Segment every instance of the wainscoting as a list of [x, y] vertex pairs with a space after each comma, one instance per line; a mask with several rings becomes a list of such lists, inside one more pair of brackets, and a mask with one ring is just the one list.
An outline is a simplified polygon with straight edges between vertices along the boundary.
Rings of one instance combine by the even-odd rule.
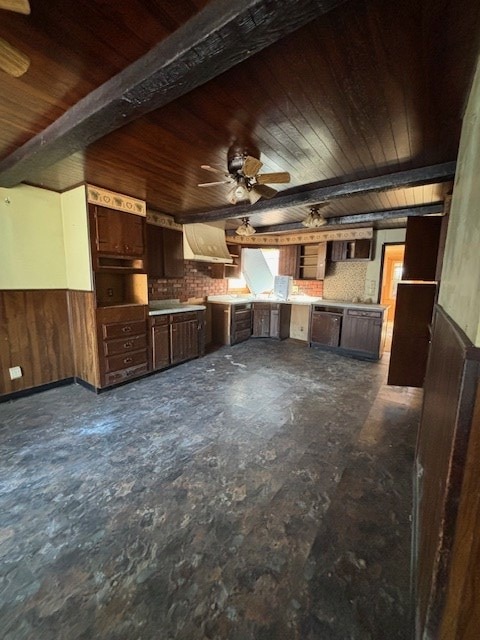
[[[67, 290], [1, 290], [0, 295], [0, 394], [7, 394], [69, 378], [74, 375], [72, 353], [70, 339], [67, 294]], [[8, 368], [20, 365], [24, 376], [15, 380], [10, 380]]]
[[[433, 333], [424, 386], [424, 399], [416, 452], [414, 474], [413, 571], [415, 610], [416, 640], [439, 638], [440, 626], [445, 625], [447, 605], [455, 617], [460, 616], [462, 607], [477, 607], [476, 618], [478, 622], [479, 599], [477, 594], [475, 606], [471, 599], [462, 601], [458, 595], [464, 588], [471, 591], [473, 582], [473, 572], [477, 572], [479, 556], [459, 566], [457, 556], [461, 546], [454, 542], [460, 531], [466, 540], [473, 536], [474, 519], [468, 514], [470, 501], [478, 502], [478, 490], [475, 494], [463, 483], [468, 463], [476, 467], [478, 477], [479, 452], [468, 448], [470, 437], [480, 429], [479, 412], [474, 410], [480, 378], [480, 349], [474, 346], [440, 306], [436, 306]], [[456, 632], [442, 636], [449, 640], [479, 637]], [[456, 578], [452, 584], [454, 573], [452, 567], [456, 567]], [[478, 551], [478, 546], [472, 546], [472, 552]], [[458, 508], [459, 503], [463, 504], [462, 510]]]

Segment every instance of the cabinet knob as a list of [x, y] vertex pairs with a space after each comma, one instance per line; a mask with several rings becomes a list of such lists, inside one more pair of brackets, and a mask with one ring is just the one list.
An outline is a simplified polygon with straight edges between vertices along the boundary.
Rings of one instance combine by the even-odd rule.
[[124, 343], [123, 346], [123, 347], [127, 349], [127, 348], [131, 348], [133, 345], [133, 343], [129, 341], [129, 342]]
[[124, 358], [123, 362], [125, 363], [123, 364], [128, 364], [132, 362], [133, 360], [133, 358], [131, 357], [126, 357], [128, 358]]
[[132, 331], [132, 327], [130, 326], [126, 326], [122, 328], [122, 330], [124, 333], [128, 333]]

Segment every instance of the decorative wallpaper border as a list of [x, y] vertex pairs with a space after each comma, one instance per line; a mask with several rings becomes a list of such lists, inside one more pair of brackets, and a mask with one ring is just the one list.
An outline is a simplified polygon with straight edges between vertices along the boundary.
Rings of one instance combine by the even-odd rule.
[[86, 186], [87, 192], [87, 201], [90, 203], [108, 207], [109, 208], [127, 212], [142, 216], [146, 216], [146, 203], [142, 201], [129, 196], [124, 195], [91, 185], [87, 184]]
[[179, 231], [183, 231], [183, 225], [179, 224], [175, 222], [173, 217], [166, 214], [161, 213], [147, 210], [147, 223], [153, 224], [161, 227], [173, 229]]
[[317, 243], [326, 241], [345, 240], [368, 239], [373, 238], [373, 228], [362, 228], [358, 229], [348, 229], [342, 230], [322, 231], [295, 233], [290, 233], [282, 235], [257, 235], [247, 237], [234, 235], [227, 237], [227, 241], [232, 244], [270, 246], [280, 245], [303, 244]]

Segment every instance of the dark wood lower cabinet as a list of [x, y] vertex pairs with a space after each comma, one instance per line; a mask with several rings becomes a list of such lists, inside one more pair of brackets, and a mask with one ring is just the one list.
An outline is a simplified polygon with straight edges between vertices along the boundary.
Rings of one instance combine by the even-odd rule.
[[374, 309], [361, 309], [348, 307], [324, 305], [313, 305], [311, 313], [309, 341], [310, 346], [316, 346], [323, 347], [360, 358], [371, 360], [377, 360], [381, 358], [384, 347], [386, 332], [386, 315], [387, 309], [380, 308]]
[[160, 370], [172, 365], [192, 359], [204, 354], [205, 350], [205, 311], [196, 311], [194, 312], [181, 312], [173, 314], [162, 314], [150, 317], [151, 336], [152, 370]]
[[246, 340], [252, 335], [252, 303], [246, 303], [236, 304], [210, 303], [212, 335], [212, 343], [222, 345], [233, 345]]
[[289, 337], [290, 328], [291, 308], [291, 304], [262, 302], [253, 304], [253, 322], [252, 337], [267, 337], [282, 340]]
[[383, 316], [383, 312], [379, 311], [367, 311], [351, 309], [347, 309], [344, 316], [340, 345], [342, 348], [359, 352], [369, 356], [373, 354], [379, 357], [383, 347], [382, 343], [385, 339]]
[[175, 364], [198, 357], [199, 353], [199, 346], [198, 342], [199, 326], [196, 312], [190, 313], [180, 313], [171, 316], [171, 363]]
[[326, 311], [313, 311], [311, 317], [310, 340], [310, 344], [338, 347], [340, 340], [340, 335], [343, 313], [342, 309], [338, 312]]

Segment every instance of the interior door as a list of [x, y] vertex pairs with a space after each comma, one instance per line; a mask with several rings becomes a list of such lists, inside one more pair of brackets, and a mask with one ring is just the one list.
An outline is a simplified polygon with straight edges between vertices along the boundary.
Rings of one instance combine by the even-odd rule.
[[381, 296], [380, 303], [389, 306], [387, 321], [393, 322], [395, 311], [397, 292], [397, 287], [402, 278], [404, 254], [405, 252], [405, 247], [402, 243], [401, 245], [385, 245], [384, 251], [383, 272], [381, 290]]

